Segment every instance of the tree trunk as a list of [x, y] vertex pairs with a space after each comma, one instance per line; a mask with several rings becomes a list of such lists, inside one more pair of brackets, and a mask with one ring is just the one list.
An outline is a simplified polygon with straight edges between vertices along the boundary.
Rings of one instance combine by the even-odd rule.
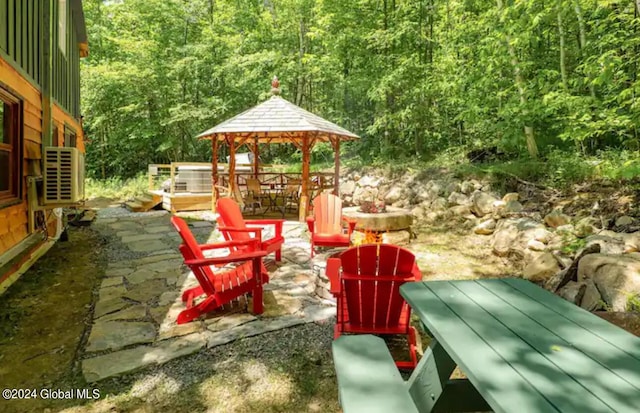
[[298, 56], [299, 60], [298, 64], [300, 69], [298, 75], [298, 84], [295, 102], [298, 106], [302, 106], [302, 101], [304, 89], [305, 85], [304, 68], [303, 60], [305, 52], [305, 44], [306, 28], [303, 19], [300, 19], [299, 26], [299, 47]]
[[[583, 60], [585, 59], [586, 55], [586, 30], [581, 8], [579, 2], [575, 0], [572, 0], [572, 3], [578, 24], [579, 31], [579, 35], [580, 53]], [[594, 100], [596, 97], [595, 88], [591, 82], [590, 76], [588, 76], [589, 83], [588, 86], [591, 96]], [[636, 2], [640, 2], [640, 0], [636, 0]]]
[[566, 56], [565, 35], [562, 17], [562, 0], [558, 1], [557, 19], [558, 29], [560, 48], [560, 68], [562, 84], [564, 90], [568, 93], [568, 84], [566, 68], [565, 59], [566, 61]]
[[[513, 68], [516, 86], [518, 90], [523, 113], [526, 119], [528, 114], [527, 103], [527, 99], [524, 82], [515, 50], [511, 42], [509, 34], [505, 32], [505, 41], [511, 61], [511, 64]], [[537, 158], [539, 153], [534, 133], [534, 129], [531, 125], [527, 125], [525, 119], [524, 131], [528, 152], [532, 158]], [[503, 9], [503, 0], [496, 0], [498, 9], [501, 13]]]

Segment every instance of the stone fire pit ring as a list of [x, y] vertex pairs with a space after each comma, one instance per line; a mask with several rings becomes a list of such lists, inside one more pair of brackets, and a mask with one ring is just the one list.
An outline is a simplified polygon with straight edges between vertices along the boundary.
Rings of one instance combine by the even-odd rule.
[[411, 212], [405, 209], [390, 206], [386, 206], [386, 212], [376, 213], [364, 213], [359, 210], [360, 207], [347, 207], [342, 209], [342, 215], [348, 218], [356, 220], [356, 230], [381, 232], [394, 231], [409, 230], [412, 224], [413, 218]]

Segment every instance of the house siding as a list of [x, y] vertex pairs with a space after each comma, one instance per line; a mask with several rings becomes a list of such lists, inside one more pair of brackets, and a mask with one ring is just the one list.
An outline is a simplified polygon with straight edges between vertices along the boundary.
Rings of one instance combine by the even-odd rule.
[[[49, 140], [43, 138], [43, 97], [41, 91], [43, 79], [46, 68], [42, 61], [42, 38], [47, 32], [51, 33], [52, 58], [51, 67], [51, 111], [52, 131], [57, 125], [58, 137], [52, 137], [51, 143], [61, 146], [65, 125], [76, 131], [76, 147], [84, 152], [84, 138], [80, 120], [79, 46], [77, 40], [74, 11], [71, 0], [66, 1], [67, 10], [59, 11], [57, 0], [0, 0], [0, 85], [19, 98], [22, 104], [22, 183], [21, 198], [17, 203], [0, 207], [0, 258], [7, 252], [29, 238], [29, 215], [27, 197], [27, 176], [42, 176], [41, 158], [44, 144], [48, 144]], [[61, 12], [67, 13], [66, 56], [59, 50], [57, 15]], [[46, 234], [52, 236], [56, 229], [56, 219], [49, 209], [43, 215], [47, 217]], [[43, 30], [43, 7], [51, 6], [51, 30]], [[10, 274], [0, 272], [0, 288]], [[34, 232], [43, 232], [42, 228]]]

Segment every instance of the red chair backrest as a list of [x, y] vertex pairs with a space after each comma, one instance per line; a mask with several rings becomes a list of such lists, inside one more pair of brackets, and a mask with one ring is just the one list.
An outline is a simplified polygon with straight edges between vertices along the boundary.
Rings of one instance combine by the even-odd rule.
[[364, 245], [348, 249], [340, 256], [342, 267], [341, 282], [351, 325], [368, 326], [373, 330], [377, 327], [392, 327], [398, 325], [403, 307], [407, 305], [399, 292], [399, 287], [406, 282], [415, 281], [415, 276], [412, 271], [414, 267], [415, 257], [411, 252], [398, 246], [383, 244], [379, 245]]
[[[185, 261], [195, 259], [201, 259], [205, 258], [203, 253], [200, 247], [189, 228], [186, 222], [182, 219], [176, 216], [172, 216], [171, 221], [184, 243], [179, 247]], [[213, 276], [213, 273], [209, 267], [190, 267], [206, 294], [212, 294], [216, 291], [210, 280]]]
[[[220, 198], [217, 202], [217, 209], [219, 216], [218, 224], [222, 224], [224, 226], [242, 229], [247, 229], [246, 225], [239, 206], [232, 198]], [[251, 237], [250, 233], [242, 232], [233, 232], [224, 234], [225, 239], [244, 240], [250, 239]]]
[[315, 220], [315, 233], [320, 234], [338, 234], [342, 233], [342, 202], [340, 198], [332, 194], [326, 193], [322, 193], [313, 200], [313, 212]]

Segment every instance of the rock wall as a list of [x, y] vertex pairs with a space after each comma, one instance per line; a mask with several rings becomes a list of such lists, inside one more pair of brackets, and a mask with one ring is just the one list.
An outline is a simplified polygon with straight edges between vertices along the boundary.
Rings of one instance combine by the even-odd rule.
[[[522, 277], [537, 283], [588, 310], [627, 311], [633, 298], [640, 297], [640, 235], [637, 219], [629, 216], [602, 217], [588, 211], [581, 216], [571, 216], [563, 212], [562, 206], [558, 205], [546, 214], [540, 214], [542, 208], [524, 194], [512, 192], [502, 195], [493, 190], [489, 183], [473, 179], [462, 180], [446, 177], [430, 179], [417, 172], [408, 172], [396, 178], [380, 174], [348, 171], [341, 177], [341, 196], [346, 205], [359, 205], [365, 201], [382, 201], [386, 204], [411, 210], [415, 227], [452, 223], [465, 227], [477, 234], [485, 235], [495, 255], [511, 258], [522, 265]], [[605, 221], [611, 223], [614, 230], [603, 229]]]

